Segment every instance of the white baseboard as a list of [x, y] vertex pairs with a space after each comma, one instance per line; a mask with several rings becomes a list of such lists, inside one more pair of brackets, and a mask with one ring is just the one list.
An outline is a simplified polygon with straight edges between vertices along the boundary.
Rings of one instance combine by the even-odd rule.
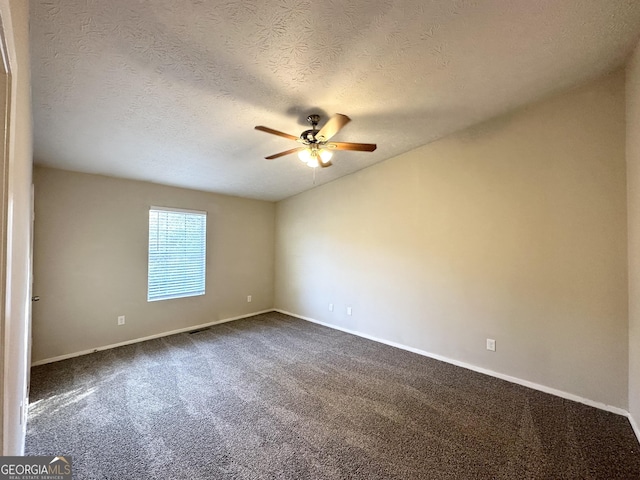
[[225, 323], [274, 311], [273, 309], [266, 310], [210, 322], [204, 324], [192, 326], [152, 335], [94, 348], [41, 360], [32, 363], [31, 366], [37, 366], [55, 362], [88, 354], [132, 344], [146, 341], [176, 334], [200, 329], [219, 324]]
[[634, 418], [631, 414], [632, 413], [628, 413], [627, 416], [635, 434], [639, 442], [640, 442], [640, 427], [636, 422]]
[[595, 401], [570, 393], [533, 382], [497, 372], [436, 354], [394, 342], [372, 336], [367, 334], [337, 326], [314, 319], [279, 309], [275, 309], [275, 311], [341, 331], [374, 341], [398, 348], [467, 369], [540, 391], [580, 403], [613, 413], [628, 417], [640, 442], [639, 429], [627, 411], [621, 408]]

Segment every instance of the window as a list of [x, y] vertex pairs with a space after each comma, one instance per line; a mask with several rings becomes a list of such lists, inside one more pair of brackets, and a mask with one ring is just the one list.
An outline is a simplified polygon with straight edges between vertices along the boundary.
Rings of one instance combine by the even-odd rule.
[[206, 232], [206, 212], [202, 212], [156, 207], [151, 207], [149, 213], [149, 245], [148, 268], [148, 301], [153, 301], [201, 295], [205, 294]]

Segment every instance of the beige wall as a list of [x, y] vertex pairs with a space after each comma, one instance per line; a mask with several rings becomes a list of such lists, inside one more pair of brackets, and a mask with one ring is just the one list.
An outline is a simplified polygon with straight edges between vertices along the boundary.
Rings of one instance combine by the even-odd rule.
[[1, 448], [3, 455], [21, 455], [24, 450], [25, 425], [21, 420], [23, 406], [27, 395], [28, 347], [30, 308], [30, 275], [32, 147], [32, 132], [28, 16], [28, 2], [21, 0], [0, 0], [0, 8], [11, 73], [11, 87], [9, 127], [8, 209], [6, 246], [7, 250], [6, 294], [5, 315], [1, 323], [4, 332], [2, 350], [2, 378], [3, 384], [2, 407], [2, 433]]
[[[34, 293], [42, 298], [33, 308], [33, 361], [40, 360], [268, 309], [273, 306], [273, 260], [275, 204], [139, 182], [37, 167], [34, 174], [35, 198]], [[151, 205], [208, 211], [206, 295], [147, 303], [148, 211]], [[126, 326], [117, 326], [117, 315], [126, 315]], [[252, 303], [247, 303], [247, 295], [252, 295]]]
[[[279, 203], [276, 215], [276, 308], [550, 387], [620, 408], [627, 408], [627, 237], [626, 232], [624, 72], [619, 71], [600, 80], [433, 143]], [[343, 154], [335, 161], [358, 162], [358, 153]], [[497, 339], [496, 353], [485, 350], [485, 338]], [[346, 315], [346, 305], [353, 307], [353, 316]]]
[[629, 256], [629, 410], [638, 429], [640, 425], [640, 43], [627, 67], [627, 130], [627, 159], [628, 221], [629, 237], [628, 242]]

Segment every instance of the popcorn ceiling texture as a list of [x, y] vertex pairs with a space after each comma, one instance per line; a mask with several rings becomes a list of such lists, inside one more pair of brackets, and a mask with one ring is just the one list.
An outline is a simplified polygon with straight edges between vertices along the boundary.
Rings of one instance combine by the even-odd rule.
[[314, 187], [312, 171], [291, 155], [267, 162], [262, 157], [297, 146], [288, 140], [253, 130], [254, 125], [264, 125], [296, 135], [306, 128], [305, 117], [310, 113], [349, 115], [353, 121], [334, 138], [339, 141], [378, 143], [376, 153], [337, 152], [333, 167], [316, 172], [315, 184], [321, 184], [399, 154], [550, 93], [591, 78], [623, 64], [640, 34], [640, 2], [633, 0], [511, 0], [502, 2], [397, 0], [370, 1], [246, 0], [211, 2], [200, 0], [31, 0], [31, 25], [35, 160], [40, 165], [127, 178], [268, 200], [279, 200]]

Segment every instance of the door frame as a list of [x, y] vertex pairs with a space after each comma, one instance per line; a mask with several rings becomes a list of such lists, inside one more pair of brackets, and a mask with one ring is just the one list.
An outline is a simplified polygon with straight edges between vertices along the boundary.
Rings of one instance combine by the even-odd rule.
[[26, 430], [26, 415], [28, 406], [27, 381], [30, 360], [27, 355], [31, 305], [31, 261], [28, 250], [31, 235], [30, 226], [32, 167], [32, 128], [29, 61], [28, 2], [21, 0], [0, 0], [0, 23], [2, 27], [0, 38], [0, 72], [7, 81], [1, 90], [6, 96], [6, 102], [0, 106], [0, 138], [5, 139], [5, 144], [0, 146], [0, 167], [3, 177], [0, 183], [0, 226], [4, 231], [0, 232], [1, 241], [0, 254], [3, 272], [0, 276], [0, 290], [4, 297], [0, 303], [0, 384], [2, 389], [0, 397], [1, 426], [0, 451], [3, 456], [23, 455]]
[[10, 136], [11, 96], [11, 72], [4, 25], [5, 12], [0, 9], [0, 75], [2, 79], [0, 85], [0, 193], [0, 343], [3, 347], [0, 357], [0, 414], [0, 431], [2, 435], [0, 446], [4, 446], [5, 430], [5, 376], [6, 361], [5, 354], [6, 350], [5, 345], [7, 288], [7, 273], [11, 260], [7, 255], [7, 244], [11, 234], [9, 230], [10, 226], [8, 222], [9, 196], [9, 174], [10, 154], [9, 150]]

